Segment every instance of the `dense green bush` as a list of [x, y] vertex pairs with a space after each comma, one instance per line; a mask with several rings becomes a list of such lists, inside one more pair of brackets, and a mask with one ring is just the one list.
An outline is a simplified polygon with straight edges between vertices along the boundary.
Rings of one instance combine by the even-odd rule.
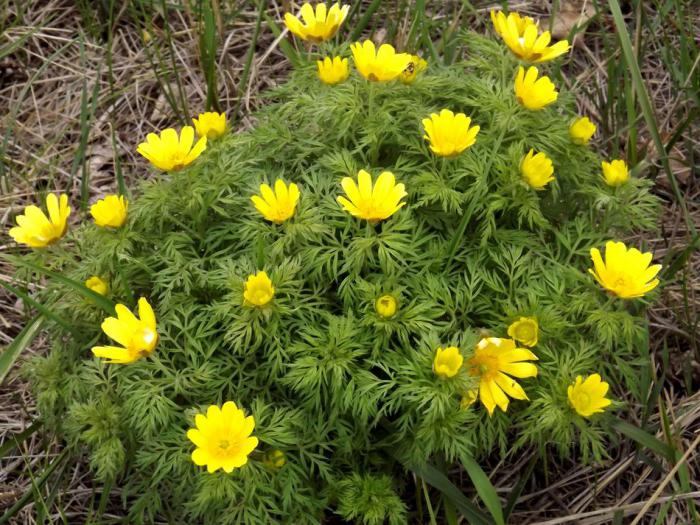
[[[42, 261], [77, 282], [98, 274], [111, 283], [110, 299], [133, 307], [140, 296], [148, 297], [156, 312], [160, 340], [153, 354], [130, 365], [111, 365], [91, 356], [89, 347], [106, 342], [99, 328], [105, 313], [65, 284], [52, 282], [45, 294], [57, 314], [72, 321], [76, 333], [68, 337], [56, 327], [51, 353], [28, 363], [44, 420], [80, 454], [86, 454], [97, 477], [120, 485], [132, 523], [152, 522], [157, 515], [188, 523], [315, 523], [331, 512], [362, 523], [406, 523], [408, 511], [405, 467], [430, 461], [443, 466], [466, 457], [505, 456], [527, 446], [585, 461], [605, 456], [606, 415], [584, 420], [568, 405], [567, 387], [577, 375], [600, 373], [617, 390], [640, 396], [638, 374], [647, 359], [642, 301], [631, 303], [608, 297], [588, 273], [590, 249], [629, 230], [654, 227], [657, 204], [647, 181], [635, 178], [615, 189], [604, 185], [599, 158], [589, 147], [573, 144], [567, 128], [575, 116], [572, 95], [561, 88], [558, 102], [541, 111], [529, 111], [517, 103], [513, 90], [517, 62], [498, 41], [466, 33], [467, 60], [450, 66], [431, 65], [412, 85], [370, 83], [355, 73], [336, 87], [320, 83], [311, 64], [294, 71], [289, 81], [271, 93], [254, 130], [210, 141], [204, 154], [188, 168], [140, 183], [130, 203], [128, 225], [115, 231], [84, 223]], [[506, 337], [507, 326], [520, 315], [537, 317], [541, 332], [536, 348], [538, 377], [519, 380], [531, 401], [512, 401], [506, 413], [497, 409], [491, 418], [481, 404], [461, 405], [460, 398], [477, 384], [465, 371], [452, 379], [439, 379], [431, 368], [437, 347], [457, 346], [467, 361], [482, 336]], [[231, 399], [255, 418], [258, 446], [244, 468], [211, 474], [193, 464], [187, 432], [196, 414]], [[408, 206], [376, 226], [352, 217], [336, 202], [342, 177], [355, 177], [360, 168], [376, 175], [388, 169], [406, 186]], [[421, 119], [444, 108], [466, 113], [482, 128], [474, 145], [453, 159], [435, 157], [424, 140]], [[280, 225], [263, 220], [250, 201], [262, 182], [273, 183], [278, 178], [297, 183], [302, 195], [294, 218]], [[519, 162], [532, 147], [553, 159], [555, 178], [543, 191], [535, 191], [522, 180]], [[276, 287], [274, 301], [264, 309], [243, 306], [243, 281], [257, 270], [266, 270]], [[375, 310], [375, 300], [386, 293], [398, 299], [395, 316], [383, 319]], [[279, 449], [285, 454], [284, 466], [272, 465], [268, 458]]]

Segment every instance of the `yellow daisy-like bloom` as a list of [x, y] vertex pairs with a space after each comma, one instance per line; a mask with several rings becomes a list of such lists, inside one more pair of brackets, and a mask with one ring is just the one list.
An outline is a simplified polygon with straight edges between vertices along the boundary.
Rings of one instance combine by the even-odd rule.
[[516, 341], [530, 347], [537, 345], [538, 339], [538, 324], [537, 319], [530, 317], [519, 317], [519, 319], [515, 321], [508, 327], [507, 334]]
[[268, 304], [273, 298], [275, 293], [275, 289], [270, 279], [265, 271], [260, 271], [255, 274], [250, 275], [247, 279], [244, 286], [244, 304], [256, 307], [262, 307]]
[[575, 382], [568, 387], [567, 391], [569, 402], [578, 414], [587, 418], [597, 413], [602, 413], [605, 407], [611, 405], [611, 400], [605, 397], [610, 385], [603, 381], [600, 375], [596, 373], [591, 375], [584, 379], [582, 376], [577, 376]]
[[186, 126], [182, 128], [179, 138], [176, 130], [171, 128], [165, 129], [158, 136], [154, 133], [148, 133], [146, 142], [139, 144], [137, 151], [157, 168], [167, 172], [177, 171], [187, 166], [197, 159], [206, 148], [207, 137], [203, 136], [196, 143], [194, 142], [195, 134], [194, 127]]
[[394, 316], [397, 310], [397, 301], [392, 295], [386, 294], [379, 297], [375, 302], [375, 309], [377, 313], [380, 317], [387, 318]]
[[478, 389], [471, 389], [466, 392], [462, 396], [460, 400], [460, 409], [465, 410], [472, 406], [478, 398]]
[[341, 7], [340, 3], [336, 3], [328, 10], [324, 2], [319, 2], [316, 6], [315, 12], [310, 3], [303, 4], [300, 13], [303, 19], [303, 23], [295, 16], [290, 13], [285, 13], [284, 21], [286, 26], [293, 34], [302, 39], [317, 43], [328, 40], [334, 36], [345, 19], [349, 10], [349, 6], [345, 5]]
[[198, 115], [198, 118], [194, 118], [192, 119], [196, 132], [199, 137], [205, 137], [209, 140], [215, 139], [221, 137], [227, 131], [226, 113], [206, 112]]
[[122, 226], [127, 219], [128, 202], [123, 195], [108, 195], [103, 199], [99, 200], [90, 207], [90, 212], [97, 226], [103, 227], [118, 228]]
[[430, 148], [433, 153], [439, 156], [452, 157], [457, 155], [475, 143], [480, 126], [476, 125], [470, 127], [471, 123], [471, 118], [462, 113], [455, 114], [448, 109], [442, 109], [440, 114], [432, 113], [429, 118], [423, 119], [422, 122], [425, 132], [424, 138], [430, 141]]
[[212, 473], [222, 468], [226, 473], [231, 473], [233, 469], [241, 467], [247, 463], [249, 454], [258, 446], [258, 437], [250, 436], [256, 424], [253, 415], [246, 417], [243, 410], [239, 409], [233, 401], [226, 401], [222, 407], [212, 405], [208, 407], [206, 415], [197, 414], [195, 418], [196, 428], [188, 429], [187, 434], [188, 439], [198, 447], [191, 453], [192, 461], [199, 466], [207, 465], [207, 472]]
[[439, 377], [443, 379], [448, 379], [457, 375], [462, 367], [463, 361], [463, 357], [457, 347], [451, 346], [444, 349], [440, 347], [437, 349], [433, 364], [433, 372]]
[[533, 66], [529, 67], [526, 74], [524, 67], [519, 66], [514, 86], [516, 97], [519, 103], [529, 110], [540, 110], [557, 100], [558, 94], [554, 85], [547, 75], [538, 79], [538, 69]]
[[365, 78], [371, 81], [385, 82], [393, 80], [400, 77], [412, 61], [412, 55], [404, 53], [396, 53], [394, 47], [388, 44], [382, 44], [377, 51], [374, 44], [371, 40], [366, 40], [362, 43], [358, 42], [351, 45], [351, 49], [355, 65], [359, 73]]
[[412, 84], [420, 73], [427, 68], [427, 61], [417, 55], [412, 55], [411, 60], [406, 68], [404, 69], [399, 78], [400, 81], [405, 84]]
[[602, 258], [600, 251], [596, 248], [591, 248], [590, 253], [595, 268], [588, 270], [603, 288], [623, 299], [641, 297], [658, 286], [659, 281], [656, 277], [663, 265], [650, 265], [654, 254], [650, 252], [643, 253], [635, 248], [628, 249], [623, 242], [607, 241], [605, 248], [605, 263]]
[[548, 30], [538, 36], [538, 26], [531, 17], [522, 17], [517, 13], [510, 13], [506, 16], [501, 10], [497, 12], [493, 10], [490, 13], [495, 30], [502, 38], [508, 47], [519, 59], [529, 62], [543, 62], [551, 60], [567, 52], [570, 47], [567, 40], [559, 41], [550, 47], [551, 35]]
[[373, 223], [388, 218], [406, 204], [400, 200], [407, 195], [404, 184], [396, 184], [393, 173], [386, 171], [380, 174], [374, 186], [370, 174], [364, 170], [359, 170], [358, 175], [358, 183], [348, 177], [342, 179], [341, 184], [348, 198], [338, 195], [337, 200], [346, 211], [358, 218], [365, 219]]
[[588, 117], [584, 116], [576, 119], [569, 127], [569, 132], [573, 142], [580, 145], [587, 145], [597, 129], [596, 125], [592, 123]]
[[282, 179], [276, 179], [274, 193], [270, 186], [266, 184], [260, 184], [260, 190], [261, 196], [255, 195], [250, 197], [257, 210], [268, 220], [280, 224], [294, 215], [295, 211], [300, 195], [299, 189], [296, 184], [292, 183], [287, 187]]
[[318, 76], [322, 82], [328, 85], [335, 85], [344, 82], [348, 77], [350, 72], [347, 58], [343, 58], [339, 56], [336, 56], [331, 59], [330, 57], [326, 57], [322, 60], [317, 61]]
[[505, 413], [509, 403], [508, 396], [521, 400], [529, 400], [522, 387], [510, 376], [518, 378], [536, 377], [537, 369], [534, 364], [525, 362], [539, 359], [530, 350], [523, 348], [516, 348], [515, 340], [490, 337], [481, 340], [476, 346], [474, 356], [468, 360], [469, 374], [480, 378], [479, 387], [479, 398], [491, 416], [497, 406]]
[[93, 276], [88, 279], [84, 283], [86, 287], [95, 292], [103, 296], [107, 294], [108, 290], [108, 283], [106, 282], [98, 276]]
[[554, 180], [553, 171], [553, 165], [551, 160], [542, 152], [535, 154], [531, 148], [527, 155], [522, 159], [520, 167], [522, 177], [533, 189], [542, 190], [550, 182]]
[[263, 455], [262, 462], [265, 467], [271, 470], [278, 470], [283, 467], [286, 463], [286, 457], [284, 453], [280, 450], [272, 450]]
[[16, 217], [17, 226], [10, 229], [9, 234], [16, 242], [21, 243], [33, 248], [39, 248], [47, 246], [62, 238], [67, 230], [67, 221], [72, 209], [68, 205], [68, 195], [62, 194], [58, 198], [54, 193], [46, 196], [46, 206], [48, 213], [48, 218], [40, 208], [34, 205], [29, 205], [24, 209], [24, 213]]
[[602, 164], [602, 168], [604, 179], [607, 185], [612, 187], [616, 187], [621, 185], [628, 181], [630, 177], [628, 168], [626, 162], [623, 160], [614, 160], [610, 163], [603, 161]]
[[124, 304], [117, 304], [115, 308], [118, 317], [109, 317], [103, 321], [101, 328], [108, 337], [119, 343], [123, 347], [111, 346], [96, 346], [91, 349], [95, 356], [108, 359], [108, 363], [126, 364], [134, 362], [141, 358], [146, 357], [152, 353], [158, 341], [158, 335], [156, 329], [156, 319], [153, 309], [146, 299], [142, 297], [138, 302], [138, 319]]

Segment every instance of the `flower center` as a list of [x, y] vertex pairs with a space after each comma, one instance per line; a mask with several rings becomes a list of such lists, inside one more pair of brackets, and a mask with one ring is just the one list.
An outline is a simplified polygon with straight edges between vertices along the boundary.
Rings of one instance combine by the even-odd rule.
[[528, 341], [532, 339], [534, 334], [531, 326], [527, 325], [521, 325], [516, 328], [515, 332], [516, 336], [516, 339], [521, 340]]
[[219, 441], [219, 448], [224, 451], [228, 449], [230, 445], [230, 443], [228, 440], [224, 439]]
[[469, 373], [473, 376], [478, 376], [487, 381], [495, 379], [499, 371], [498, 364], [498, 358], [494, 356], [483, 356], [474, 358], [470, 361], [471, 367]]
[[590, 397], [587, 393], [583, 392], [578, 392], [575, 397], [578, 407], [583, 409], [587, 408], [590, 404]]

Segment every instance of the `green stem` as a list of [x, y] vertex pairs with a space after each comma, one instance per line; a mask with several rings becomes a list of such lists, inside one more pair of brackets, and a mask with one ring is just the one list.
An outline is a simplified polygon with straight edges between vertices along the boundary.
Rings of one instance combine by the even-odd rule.
[[[474, 200], [465, 211], [455, 234], [448, 247], [447, 260], [445, 266], [445, 274], [449, 271], [451, 263], [462, 240], [468, 224], [474, 210], [475, 203]], [[509, 114], [502, 127], [500, 133], [495, 142], [492, 153], [488, 158], [486, 166], [484, 170], [485, 175], [488, 176], [493, 163], [496, 158], [502, 142], [508, 129], [512, 114]]]

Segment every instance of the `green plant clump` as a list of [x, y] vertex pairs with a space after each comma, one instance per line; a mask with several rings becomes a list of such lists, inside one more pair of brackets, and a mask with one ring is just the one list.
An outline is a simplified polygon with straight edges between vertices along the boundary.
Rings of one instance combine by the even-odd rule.
[[[299, 67], [285, 84], [271, 92], [253, 130], [210, 141], [204, 154], [186, 169], [141, 182], [130, 200], [128, 224], [115, 231], [84, 222], [42, 261], [75, 282], [98, 274], [110, 283], [109, 299], [133, 307], [142, 295], [154, 306], [160, 339], [152, 355], [127, 365], [110, 364], [91, 356], [90, 347], [109, 343], [99, 328], [106, 312], [63, 282], [51, 281], [44, 296], [54, 313], [74, 327], [72, 336], [52, 324], [52, 352], [28, 363], [45, 423], [67, 441], [75, 455], [86, 455], [97, 478], [119, 486], [133, 523], [149, 523], [164, 515], [185, 523], [316, 523], [334, 514], [363, 524], [407, 523], [415, 490], [406, 469], [429, 462], [442, 468], [469, 458], [506, 457], [528, 447], [582, 461], [604, 458], [606, 436], [617, 401], [603, 414], [586, 420], [569, 405], [567, 388], [577, 376], [598, 373], [611, 385], [611, 396], [627, 391], [641, 400], [639, 375], [648, 358], [642, 302], [608, 297], [588, 272], [591, 249], [632, 229], [654, 228], [658, 209], [648, 181], [633, 177], [621, 187], [609, 188], [601, 177], [600, 158], [588, 147], [575, 144], [567, 131], [574, 114], [574, 97], [559, 84], [559, 101], [541, 111], [529, 111], [519, 104], [512, 89], [517, 63], [498, 42], [466, 33], [467, 60], [448, 66], [432, 64], [411, 84], [369, 82], [354, 72], [345, 83], [330, 87], [318, 81], [314, 63]], [[460, 400], [479, 385], [467, 366], [481, 337], [506, 337], [507, 326], [522, 315], [538, 319], [537, 376], [518, 380], [530, 400], [516, 400], [490, 416], [479, 401], [470, 405]], [[211, 474], [190, 459], [195, 446], [186, 437], [198, 413], [231, 400], [256, 420], [253, 434], [260, 441], [243, 467]], [[406, 206], [376, 225], [353, 217], [337, 203], [343, 177], [355, 178], [361, 168], [374, 176], [388, 169], [407, 190]], [[481, 129], [474, 145], [452, 159], [434, 156], [423, 136], [422, 119], [444, 108], [466, 113]], [[250, 202], [260, 185], [280, 179], [297, 184], [302, 194], [294, 216], [280, 225], [265, 220]], [[539, 192], [524, 183], [519, 162], [532, 147], [553, 159], [555, 180]], [[264, 269], [275, 287], [274, 299], [262, 309], [243, 304], [243, 287], [248, 276]], [[455, 378], [440, 378], [432, 369], [437, 347], [457, 346], [465, 364]], [[387, 319], [376, 312], [375, 301], [386, 293], [397, 299], [397, 311]]]

